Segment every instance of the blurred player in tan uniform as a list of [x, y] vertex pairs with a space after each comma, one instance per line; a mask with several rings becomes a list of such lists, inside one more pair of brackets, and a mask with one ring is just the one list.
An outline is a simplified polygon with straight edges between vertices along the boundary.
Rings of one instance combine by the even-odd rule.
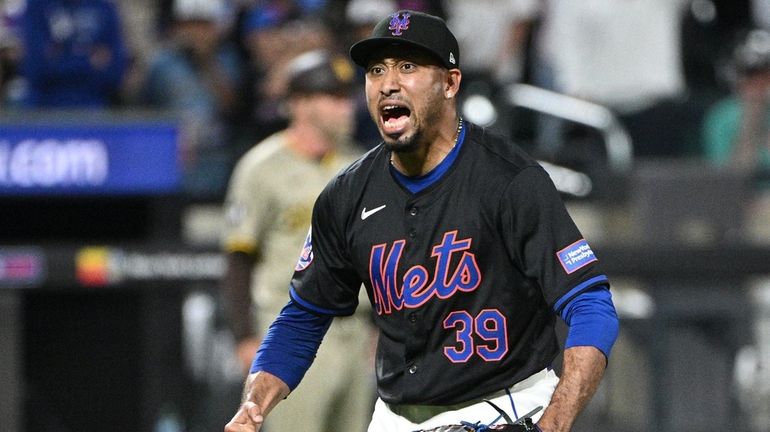
[[[333, 56], [323, 51], [311, 51], [299, 56], [288, 65], [287, 103], [290, 120], [288, 128], [269, 137], [247, 152], [237, 164], [230, 181], [225, 206], [227, 223], [222, 242], [227, 255], [227, 270], [223, 281], [223, 295], [229, 323], [237, 340], [238, 356], [246, 375], [256, 351], [270, 324], [287, 302], [290, 278], [305, 239], [310, 225], [313, 203], [327, 182], [358, 155], [350, 137], [354, 123], [354, 103], [348, 94], [354, 78], [354, 69], [346, 58]], [[373, 337], [368, 308], [361, 308], [353, 317], [335, 321], [314, 362], [320, 365], [304, 377], [301, 391], [289, 396], [279, 409], [285, 414], [272, 416], [265, 429], [274, 432], [291, 431], [316, 432], [344, 430], [354, 432], [364, 431], [370, 417], [374, 396], [374, 382], [369, 344], [360, 342]]]

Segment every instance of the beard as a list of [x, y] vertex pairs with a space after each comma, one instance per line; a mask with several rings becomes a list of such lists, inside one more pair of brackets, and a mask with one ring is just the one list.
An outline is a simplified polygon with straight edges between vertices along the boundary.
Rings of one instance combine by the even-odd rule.
[[389, 151], [395, 153], [409, 153], [415, 151], [419, 146], [422, 135], [421, 130], [418, 129], [410, 135], [401, 135], [393, 141], [384, 140], [383, 143], [384, 148]]

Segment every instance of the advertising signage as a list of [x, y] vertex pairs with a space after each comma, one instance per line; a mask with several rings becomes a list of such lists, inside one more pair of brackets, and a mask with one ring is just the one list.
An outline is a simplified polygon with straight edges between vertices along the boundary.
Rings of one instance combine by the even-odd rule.
[[176, 192], [180, 188], [181, 172], [178, 153], [179, 127], [172, 123], [154, 122], [79, 124], [66, 124], [37, 122], [33, 124], [0, 124], [0, 196], [35, 195], [97, 195], [164, 194]]

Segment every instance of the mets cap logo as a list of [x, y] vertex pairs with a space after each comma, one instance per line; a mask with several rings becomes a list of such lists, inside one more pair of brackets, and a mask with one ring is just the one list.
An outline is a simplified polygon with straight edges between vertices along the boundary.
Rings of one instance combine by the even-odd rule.
[[392, 31], [392, 35], [396, 36], [400, 36], [404, 30], [408, 30], [410, 23], [410, 14], [407, 12], [398, 12], [393, 14], [388, 29]]

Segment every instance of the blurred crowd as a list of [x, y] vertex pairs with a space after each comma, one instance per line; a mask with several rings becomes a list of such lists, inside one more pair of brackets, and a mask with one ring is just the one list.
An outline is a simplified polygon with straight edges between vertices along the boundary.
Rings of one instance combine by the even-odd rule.
[[[369, 32], [375, 20], [402, 7], [444, 16], [461, 43], [465, 93], [485, 95], [505, 114], [505, 87], [517, 83], [526, 83], [606, 106], [619, 118], [632, 139], [635, 156], [670, 157], [698, 155], [725, 162], [733, 138], [718, 135], [727, 128], [741, 129], [741, 109], [724, 107], [724, 99], [766, 101], [769, 86], [762, 74], [770, 68], [770, 46], [755, 34], [749, 54], [739, 57], [735, 52], [750, 32], [770, 28], [770, 0], [478, 0], [190, 0], [2, 0], [0, 14], [0, 109], [164, 110], [184, 123], [185, 189], [195, 197], [220, 199], [235, 161], [253, 145], [286, 125], [284, 103], [287, 61], [303, 52], [320, 48], [344, 54], [351, 43]], [[586, 131], [547, 119], [513, 122], [503, 114], [489, 121], [507, 133], [525, 138], [533, 152], [546, 159], [570, 159], [562, 141], [584, 137]], [[360, 99], [355, 140], [366, 150], [379, 141]], [[571, 146], [585, 157], [587, 147]], [[741, 89], [747, 76], [752, 89]], [[767, 145], [758, 144], [763, 150], [767, 162]], [[722, 103], [720, 114], [710, 111]]]
[[[42, 111], [78, 115], [96, 112], [169, 117], [181, 123], [185, 197], [206, 203], [224, 202], [230, 177], [238, 161], [254, 146], [289, 126], [289, 65], [301, 54], [320, 49], [345, 56], [351, 43], [368, 35], [376, 21], [399, 9], [419, 10], [444, 17], [460, 43], [463, 76], [460, 106], [465, 117], [515, 138], [538, 158], [595, 174], [606, 169], [607, 153], [595, 131], [557, 117], [513, 108], [507, 90], [515, 84], [527, 84], [609, 109], [630, 137], [634, 159], [693, 159], [748, 172], [760, 171], [770, 180], [770, 0], [0, 0], [0, 122], [5, 112], [37, 114]], [[357, 70], [354, 140], [361, 151], [374, 147], [381, 139], [364, 106], [363, 71]], [[745, 378], [752, 382], [758, 361], [751, 360]], [[765, 238], [770, 239], [765, 217], [759, 216]], [[471, 104], [477, 95], [492, 104]], [[765, 401], [751, 393], [754, 405]], [[770, 417], [765, 403], [762, 420]], [[770, 198], [763, 214], [770, 216]], [[231, 415], [231, 404], [222, 409]]]

